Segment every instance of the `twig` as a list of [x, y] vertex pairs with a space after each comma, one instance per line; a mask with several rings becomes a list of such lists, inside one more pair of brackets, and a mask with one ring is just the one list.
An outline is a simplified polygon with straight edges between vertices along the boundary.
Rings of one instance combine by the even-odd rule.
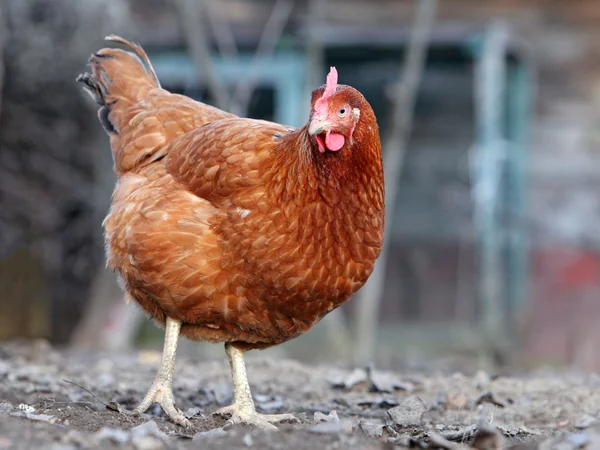
[[447, 450], [465, 450], [468, 448], [461, 444], [456, 443], [449, 440], [445, 437], [433, 431], [428, 433], [428, 435], [431, 446], [442, 449]]
[[[305, 51], [307, 59], [306, 86], [305, 98], [310, 99], [312, 90], [321, 85], [326, 76], [323, 69], [324, 63], [323, 29], [324, 21], [327, 17], [328, 7], [328, 0], [309, 0], [308, 7], [307, 23], [305, 41]], [[307, 101], [306, 108], [310, 107]]]
[[286, 25], [293, 10], [294, 4], [293, 0], [277, 0], [262, 32], [254, 55], [246, 76], [240, 79], [237, 84], [236, 89], [232, 97], [232, 107], [238, 109], [233, 113], [242, 114], [247, 114], [249, 103], [256, 84], [256, 70], [261, 63], [267, 58], [272, 57], [276, 49], [278, 41], [282, 35]]
[[206, 0], [205, 5], [208, 19], [209, 19], [217, 47], [221, 56], [227, 56], [231, 57], [238, 56], [239, 52], [231, 27], [227, 21], [223, 20], [219, 13], [215, 11], [215, 3], [221, 4], [219, 0]]
[[355, 336], [357, 348], [356, 355], [359, 362], [365, 362], [373, 358], [379, 309], [385, 283], [385, 267], [389, 250], [393, 222], [391, 213], [394, 209], [398, 186], [412, 124], [415, 100], [422, 74], [426, 55], [437, 8], [437, 0], [419, 0], [415, 20], [411, 33], [407, 56], [399, 77], [396, 94], [393, 100], [391, 131], [384, 144], [385, 203], [388, 209], [388, 217], [386, 221], [384, 242], [380, 257], [371, 276], [359, 294]]
[[64, 380], [62, 381], [76, 386], [83, 390], [89, 394], [97, 401], [103, 405], [108, 409], [116, 412], [120, 413], [123, 412], [119, 410], [119, 408], [106, 403], [98, 398], [98, 397], [89, 390], [81, 385], [75, 382], [68, 380]]
[[2, 106], [4, 84], [5, 74], [5, 69], [4, 50], [6, 38], [6, 25], [5, 10], [2, 3], [0, 3], [0, 115], [2, 111]]
[[201, 74], [214, 100], [215, 105], [219, 108], [226, 110], [229, 102], [229, 96], [218, 79], [210, 53], [208, 41], [205, 33], [200, 23], [200, 9], [202, 2], [195, 0], [174, 0], [188, 47], [198, 74]]
[[65, 401], [59, 402], [52, 398], [41, 396], [43, 397], [39, 397], [40, 400], [44, 402], [49, 402], [51, 406], [58, 405], [91, 405], [94, 403], [90, 402], [87, 402], [83, 401], [79, 402], [71, 401]]

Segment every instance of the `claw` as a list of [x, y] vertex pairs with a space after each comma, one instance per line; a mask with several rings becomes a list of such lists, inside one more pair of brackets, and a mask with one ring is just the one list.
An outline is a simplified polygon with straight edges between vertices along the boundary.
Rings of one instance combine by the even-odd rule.
[[266, 430], [278, 430], [272, 423], [276, 423], [288, 420], [293, 421], [300, 421], [291, 414], [280, 414], [274, 415], [260, 414], [256, 411], [248, 382], [243, 356], [243, 350], [230, 343], [226, 343], [225, 348], [230, 364], [234, 388], [234, 404], [220, 409], [215, 414], [222, 415], [231, 415], [225, 426], [227, 428], [239, 424], [245, 424]]
[[279, 430], [272, 424], [287, 421], [299, 422], [297, 418], [291, 414], [261, 414], [252, 408], [246, 408], [233, 404], [234, 405], [227, 406], [216, 411], [215, 414], [223, 416], [228, 414], [230, 417], [224, 427], [226, 429], [236, 425], [249, 425], [261, 429], [274, 431]]
[[171, 387], [157, 378], [144, 399], [138, 407], [131, 412], [135, 416], [140, 416], [149, 408], [151, 404], [155, 402], [160, 405], [167, 416], [175, 423], [185, 428], [189, 428], [192, 427], [191, 423], [178, 408], [175, 407], [173, 394]]

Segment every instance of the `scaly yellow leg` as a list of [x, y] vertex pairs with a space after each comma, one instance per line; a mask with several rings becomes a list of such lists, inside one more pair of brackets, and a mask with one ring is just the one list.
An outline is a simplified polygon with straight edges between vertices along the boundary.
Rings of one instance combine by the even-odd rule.
[[271, 424], [287, 420], [297, 421], [297, 418], [291, 414], [280, 414], [274, 415], [260, 414], [256, 411], [246, 373], [244, 358], [244, 351], [227, 342], [224, 347], [229, 360], [233, 381], [234, 399], [234, 403], [217, 411], [217, 414], [230, 415], [229, 424], [246, 424], [269, 430], [277, 430], [277, 428]]
[[159, 404], [170, 419], [174, 422], [184, 427], [190, 427], [191, 425], [189, 421], [180, 410], [175, 407], [172, 389], [172, 381], [174, 373], [177, 344], [181, 326], [181, 322], [167, 317], [165, 329], [165, 336], [164, 345], [160, 367], [156, 377], [151, 387], [141, 403], [132, 413], [136, 415], [141, 415], [155, 402]]

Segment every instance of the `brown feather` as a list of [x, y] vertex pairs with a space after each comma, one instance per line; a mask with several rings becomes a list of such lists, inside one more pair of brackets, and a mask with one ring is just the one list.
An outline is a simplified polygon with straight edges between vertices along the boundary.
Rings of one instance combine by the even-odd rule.
[[[84, 83], [98, 94], [109, 110], [108, 119], [117, 131], [110, 134], [118, 181], [109, 215], [105, 221], [108, 266], [120, 273], [127, 291], [157, 322], [164, 323], [166, 316], [183, 321], [182, 334], [193, 339], [234, 342], [245, 348], [262, 348], [281, 343], [302, 333], [360, 289], [370, 274], [381, 249], [384, 222], [383, 173], [378, 129], [372, 109], [356, 89], [340, 85], [330, 101], [350, 102], [362, 111], [351, 141], [341, 151], [320, 153], [307, 127], [295, 129], [269, 122], [240, 118], [160, 88], [151, 70], [145, 68], [138, 57], [122, 50], [102, 49], [92, 60], [92, 73]], [[147, 57], [139, 47], [132, 47], [148, 67]], [[312, 96], [313, 105], [323, 91], [323, 86]]]

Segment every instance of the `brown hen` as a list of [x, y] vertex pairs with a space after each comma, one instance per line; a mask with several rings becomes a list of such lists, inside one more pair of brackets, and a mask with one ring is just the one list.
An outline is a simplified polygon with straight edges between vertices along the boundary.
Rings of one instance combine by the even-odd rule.
[[90, 72], [78, 77], [99, 104], [99, 119], [109, 136], [118, 180], [109, 214], [104, 222], [108, 265], [120, 275], [125, 292], [166, 329], [162, 363], [152, 387], [135, 412], [142, 413], [154, 402], [158, 402], [171, 419], [185, 427], [190, 423], [175, 406], [171, 387], [178, 335], [193, 339], [224, 343], [231, 367], [234, 386], [234, 404], [221, 411], [231, 414], [233, 423], [241, 422], [272, 429], [271, 423], [292, 418], [289, 414], [270, 416], [256, 413], [246, 375], [243, 354], [246, 350], [270, 347], [300, 335], [347, 299], [363, 285], [371, 273], [382, 244], [384, 221], [384, 190], [380, 140], [374, 112], [362, 95], [352, 87], [337, 84], [337, 72], [332, 68], [325, 85], [313, 91], [311, 112], [307, 125], [299, 129], [259, 120], [240, 118], [191, 99], [162, 89], [143, 48], [113, 35], [107, 39], [121, 43], [135, 52], [106, 47], [90, 57]]

